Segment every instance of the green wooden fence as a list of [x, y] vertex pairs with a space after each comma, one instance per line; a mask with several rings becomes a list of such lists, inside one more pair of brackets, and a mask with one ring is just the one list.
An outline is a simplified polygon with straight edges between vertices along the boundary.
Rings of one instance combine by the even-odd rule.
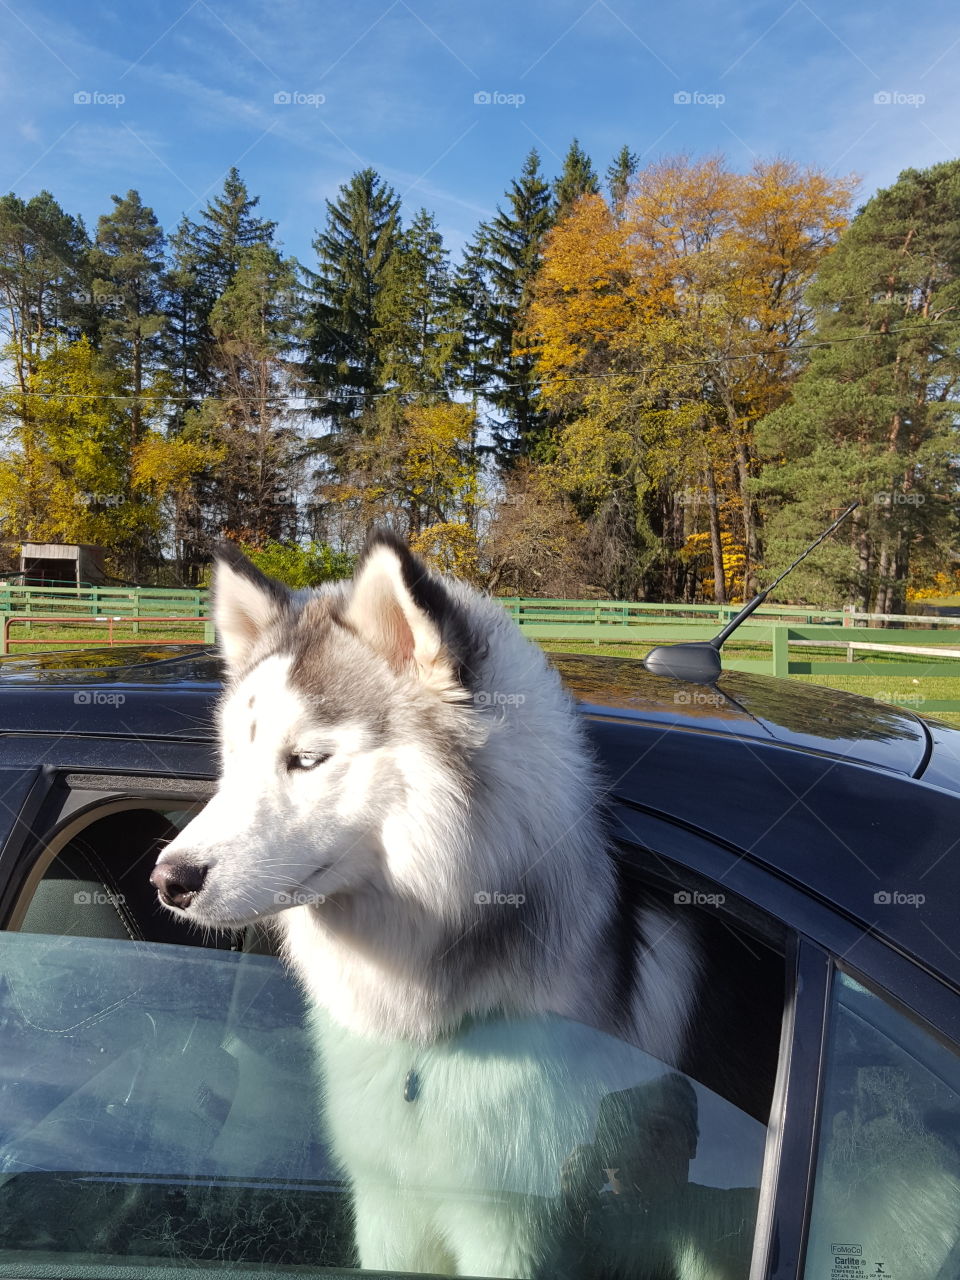
[[[892, 625], [876, 627], [876, 615], [772, 604], [759, 608], [736, 634], [742, 644], [769, 646], [769, 654], [756, 657], [725, 656], [724, 665], [729, 669], [764, 673], [782, 677], [791, 675], [908, 676], [920, 681], [932, 677], [960, 678], [960, 617], [908, 616], [887, 619]], [[740, 608], [728, 605], [506, 598], [501, 602], [532, 640], [644, 645], [710, 639]], [[175, 616], [208, 619], [208, 592], [204, 589], [106, 586], [22, 587], [0, 582], [0, 620], [8, 618], [29, 627], [31, 615], [75, 617], [128, 619], [135, 632], [152, 617]], [[861, 650], [848, 648], [843, 661], [815, 653], [818, 643], [828, 649], [847, 646], [848, 641], [876, 650], [872, 660], [856, 657]], [[946, 701], [921, 699], [924, 711], [960, 711], [960, 698]], [[917, 662], [915, 654], [878, 659], [887, 647], [934, 649]]]

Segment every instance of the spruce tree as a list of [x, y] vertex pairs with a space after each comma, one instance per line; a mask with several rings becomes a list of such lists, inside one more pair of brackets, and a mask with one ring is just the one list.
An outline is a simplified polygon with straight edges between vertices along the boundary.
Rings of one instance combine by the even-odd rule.
[[957, 537], [957, 388], [960, 384], [960, 161], [950, 161], [923, 171], [908, 170], [864, 206], [821, 267], [809, 297], [818, 312], [817, 347], [791, 401], [758, 424], [758, 442], [769, 461], [759, 482], [769, 501], [779, 508], [768, 520], [770, 573], [826, 522], [829, 515], [858, 497], [863, 504], [845, 528], [845, 539], [822, 551], [815, 569], [802, 565], [795, 586], [818, 598], [848, 599], [881, 612], [903, 613], [910, 572], [922, 561], [929, 567], [945, 557]]
[[622, 209], [630, 188], [630, 184], [639, 167], [639, 157], [630, 150], [626, 143], [617, 154], [607, 171], [606, 176], [611, 205], [618, 214]]
[[494, 314], [494, 298], [487, 269], [488, 229], [482, 225], [465, 247], [451, 284], [451, 302], [457, 339], [453, 356], [459, 388], [469, 394], [475, 413], [491, 379], [491, 325]]
[[574, 138], [566, 155], [561, 175], [554, 181], [553, 190], [555, 205], [555, 216], [558, 220], [564, 216], [578, 199], [587, 194], [599, 194], [600, 186], [598, 178], [589, 157], [580, 145], [578, 140]]
[[499, 414], [493, 433], [498, 463], [508, 467], [517, 457], [532, 454], [540, 442], [545, 417], [539, 406], [539, 391], [533, 354], [526, 349], [523, 333], [531, 283], [540, 266], [543, 240], [552, 223], [550, 188], [541, 173], [538, 153], [533, 149], [526, 158], [519, 180], [514, 180], [506, 194], [507, 209], [500, 207], [490, 225], [484, 228], [485, 266], [493, 301], [487, 329], [490, 343], [491, 384], [486, 395]]
[[217, 370], [210, 321], [213, 307], [235, 277], [245, 251], [256, 246], [272, 246], [276, 223], [258, 216], [259, 197], [252, 197], [235, 167], [227, 173], [222, 191], [205, 206], [196, 223], [184, 217], [171, 240], [171, 262], [166, 284], [168, 297], [167, 334], [167, 359], [178, 399], [174, 410], [174, 427], [181, 425], [185, 413], [198, 406], [204, 396], [217, 394], [220, 376]]
[[375, 308], [376, 326], [374, 336], [379, 352], [379, 379], [383, 386], [396, 389], [400, 393], [417, 393], [428, 396], [446, 395], [452, 381], [452, 361], [457, 342], [448, 256], [433, 216], [425, 209], [420, 209], [408, 229], [398, 236], [396, 247], [384, 269], [382, 287], [377, 296]]
[[350, 181], [341, 186], [336, 200], [327, 202], [327, 223], [313, 243], [318, 257], [318, 269], [307, 274], [310, 286], [306, 372], [315, 397], [315, 413], [331, 423], [333, 436], [361, 414], [371, 393], [378, 389], [381, 355], [377, 340], [377, 304], [400, 231], [399, 200], [394, 190], [371, 168], [355, 173]]

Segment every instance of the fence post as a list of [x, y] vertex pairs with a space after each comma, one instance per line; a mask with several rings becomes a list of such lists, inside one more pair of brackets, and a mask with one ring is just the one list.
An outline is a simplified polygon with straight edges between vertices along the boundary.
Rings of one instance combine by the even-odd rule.
[[772, 675], [783, 678], [789, 676], [789, 626], [785, 624], [771, 624], [772, 630]]
[[204, 642], [211, 645], [215, 643], [215, 639], [214, 626], [213, 622], [209, 620], [204, 620]]
[[13, 613], [5, 611], [2, 616], [2, 625], [0, 625], [0, 656], [6, 656], [8, 652], [8, 634], [10, 621]]

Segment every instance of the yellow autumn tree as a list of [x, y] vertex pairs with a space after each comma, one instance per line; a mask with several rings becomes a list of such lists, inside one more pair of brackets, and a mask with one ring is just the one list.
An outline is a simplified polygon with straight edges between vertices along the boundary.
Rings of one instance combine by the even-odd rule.
[[[545, 403], [556, 417], [558, 461], [568, 487], [590, 518], [609, 522], [613, 510], [636, 571], [633, 588], [669, 598], [690, 598], [709, 580], [718, 600], [728, 599], [729, 566], [742, 566], [737, 591], [751, 590], [762, 556], [761, 524], [751, 487], [756, 468], [754, 423], [788, 395], [798, 347], [809, 322], [803, 291], [844, 225], [853, 183], [783, 161], [758, 162], [748, 175], [735, 173], [718, 157], [679, 157], [644, 168], [615, 215], [600, 196], [586, 197], [549, 235], [530, 310], [527, 341], [536, 354]], [[703, 546], [709, 546], [710, 570], [704, 568]]]
[[208, 450], [162, 434], [142, 413], [143, 426], [138, 440], [131, 437], [128, 403], [113, 372], [105, 367], [89, 342], [85, 338], [69, 343], [45, 338], [24, 385], [0, 401], [0, 421], [5, 429], [0, 460], [0, 531], [12, 541], [88, 542], [106, 547], [112, 572], [122, 577], [162, 545], [168, 526], [168, 504], [212, 458]]

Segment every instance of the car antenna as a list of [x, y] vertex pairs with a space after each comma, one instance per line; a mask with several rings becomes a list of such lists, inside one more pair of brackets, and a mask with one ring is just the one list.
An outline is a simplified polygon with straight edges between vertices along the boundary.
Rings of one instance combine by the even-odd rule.
[[735, 617], [712, 639], [706, 642], [685, 642], [654, 647], [643, 660], [646, 668], [653, 673], [699, 683], [712, 683], [722, 672], [720, 650], [726, 640], [767, 598], [777, 585], [833, 532], [860, 504], [858, 500], [849, 506], [777, 579], [745, 605]]

